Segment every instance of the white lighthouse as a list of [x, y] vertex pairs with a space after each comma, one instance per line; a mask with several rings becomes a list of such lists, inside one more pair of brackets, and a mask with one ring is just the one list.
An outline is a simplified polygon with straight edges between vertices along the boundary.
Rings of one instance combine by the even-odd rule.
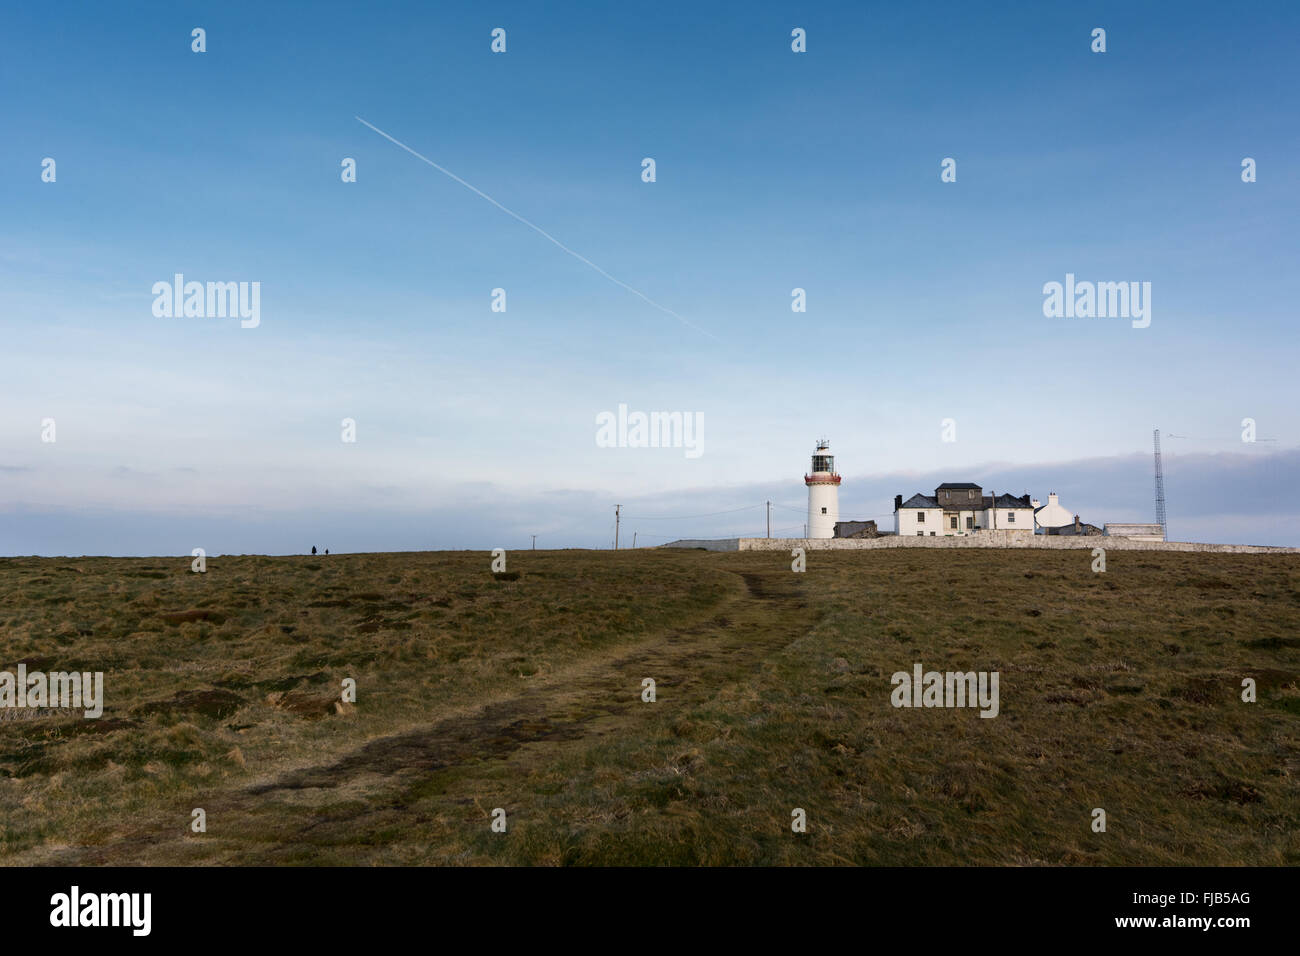
[[834, 525], [839, 520], [838, 489], [842, 478], [834, 470], [834, 459], [830, 452], [828, 439], [818, 441], [811, 460], [811, 473], [804, 476], [808, 491], [808, 538], [832, 538], [834, 534]]

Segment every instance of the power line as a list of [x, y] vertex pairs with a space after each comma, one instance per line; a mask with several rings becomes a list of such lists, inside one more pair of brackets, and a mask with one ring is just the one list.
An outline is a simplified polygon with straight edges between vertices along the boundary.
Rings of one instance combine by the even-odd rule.
[[[680, 535], [674, 535], [658, 534], [646, 532], [640, 532], [640, 536], [647, 537], [659, 537], [659, 538], [675, 540], [680, 538]], [[724, 535], [717, 538], [718, 539], [724, 539], [728, 537], [734, 537], [734, 535]], [[698, 540], [713, 540], [715, 539], [706, 537], [705, 538], [701, 538]]]
[[[703, 536], [693, 535], [689, 540], [724, 540], [744, 536], [733, 533], [723, 535]], [[680, 535], [673, 535], [657, 534], [645, 532], [639, 532], [640, 536], [647, 537], [658, 537], [663, 539], [676, 540], [680, 540]], [[802, 530], [802, 526], [792, 526], [792, 527], [772, 529], [778, 534], [785, 532], [794, 532]]]
[[[1163, 436], [1167, 439], [1175, 439], [1224, 443], [1237, 443], [1239, 438], [1206, 438], [1169, 434]], [[1279, 439], [1273, 438], [1255, 438], [1253, 442], [1275, 442]], [[1244, 444], [1249, 444], [1252, 442], [1241, 442]]]
[[[861, 514], [856, 520], [861, 520], [885, 518], [892, 517], [893, 511], [890, 512], [863, 516]], [[773, 503], [773, 507], [778, 507], [801, 514], [807, 514], [807, 508], [796, 508], [779, 504], [780, 503]], [[842, 509], [835, 517], [841, 518], [845, 511]]]
[[692, 515], [668, 516], [628, 516], [630, 520], [679, 520], [714, 516], [727, 514], [731, 514], [763, 507], [763, 505], [759, 504], [726, 511]]

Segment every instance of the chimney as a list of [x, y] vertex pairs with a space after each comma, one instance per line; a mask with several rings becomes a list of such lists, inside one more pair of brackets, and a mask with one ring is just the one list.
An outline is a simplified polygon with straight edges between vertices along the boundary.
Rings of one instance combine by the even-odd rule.
[[895, 513], [901, 510], [903, 500], [901, 494], [895, 496]]
[[1036, 511], [1041, 505], [1039, 499], [1031, 499], [1031, 505]]
[[1079, 516], [1076, 514], [1074, 517], [1074, 529], [1076, 534], [1079, 534], [1081, 531], [1081, 524]]

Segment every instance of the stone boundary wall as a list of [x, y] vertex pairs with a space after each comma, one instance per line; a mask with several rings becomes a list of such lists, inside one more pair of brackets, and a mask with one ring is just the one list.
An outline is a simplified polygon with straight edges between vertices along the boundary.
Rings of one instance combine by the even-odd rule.
[[701, 548], [712, 551], [789, 551], [795, 548], [814, 550], [851, 550], [918, 547], [927, 548], [1018, 548], [1134, 550], [1242, 554], [1273, 554], [1300, 553], [1300, 548], [1248, 545], [1183, 542], [1166, 542], [1107, 536], [1048, 536], [1009, 531], [989, 531], [977, 535], [944, 537], [888, 536], [871, 539], [787, 539], [771, 538], [685, 539], [659, 546], [666, 548]]

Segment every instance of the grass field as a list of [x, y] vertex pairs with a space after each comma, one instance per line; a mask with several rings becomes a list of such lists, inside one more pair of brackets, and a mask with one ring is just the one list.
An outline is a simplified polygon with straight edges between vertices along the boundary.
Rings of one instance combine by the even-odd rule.
[[[209, 558], [206, 574], [191, 573], [188, 559], [0, 559], [0, 669], [104, 671], [107, 703], [98, 721], [56, 710], [0, 712], [0, 862], [8, 864], [1131, 864], [1300, 864], [1300, 556], [1110, 552], [1106, 574], [1092, 573], [1090, 552], [913, 550], [809, 553], [807, 573], [795, 575], [784, 552], [623, 551], [511, 552], [509, 580], [492, 575], [487, 552]], [[975, 709], [892, 708], [891, 673], [925, 669], [1000, 672], [1000, 716], [983, 720]], [[356, 705], [340, 702], [341, 681], [356, 679]], [[1241, 702], [1244, 677], [1257, 680], [1258, 702]], [[806, 810], [807, 833], [791, 832], [792, 809]], [[208, 832], [191, 832], [193, 809], [204, 808]], [[642, 679], [656, 680], [656, 702], [642, 702]], [[506, 810], [506, 833], [489, 828], [496, 807]], [[1096, 807], [1107, 811], [1106, 833], [1091, 830]]]

